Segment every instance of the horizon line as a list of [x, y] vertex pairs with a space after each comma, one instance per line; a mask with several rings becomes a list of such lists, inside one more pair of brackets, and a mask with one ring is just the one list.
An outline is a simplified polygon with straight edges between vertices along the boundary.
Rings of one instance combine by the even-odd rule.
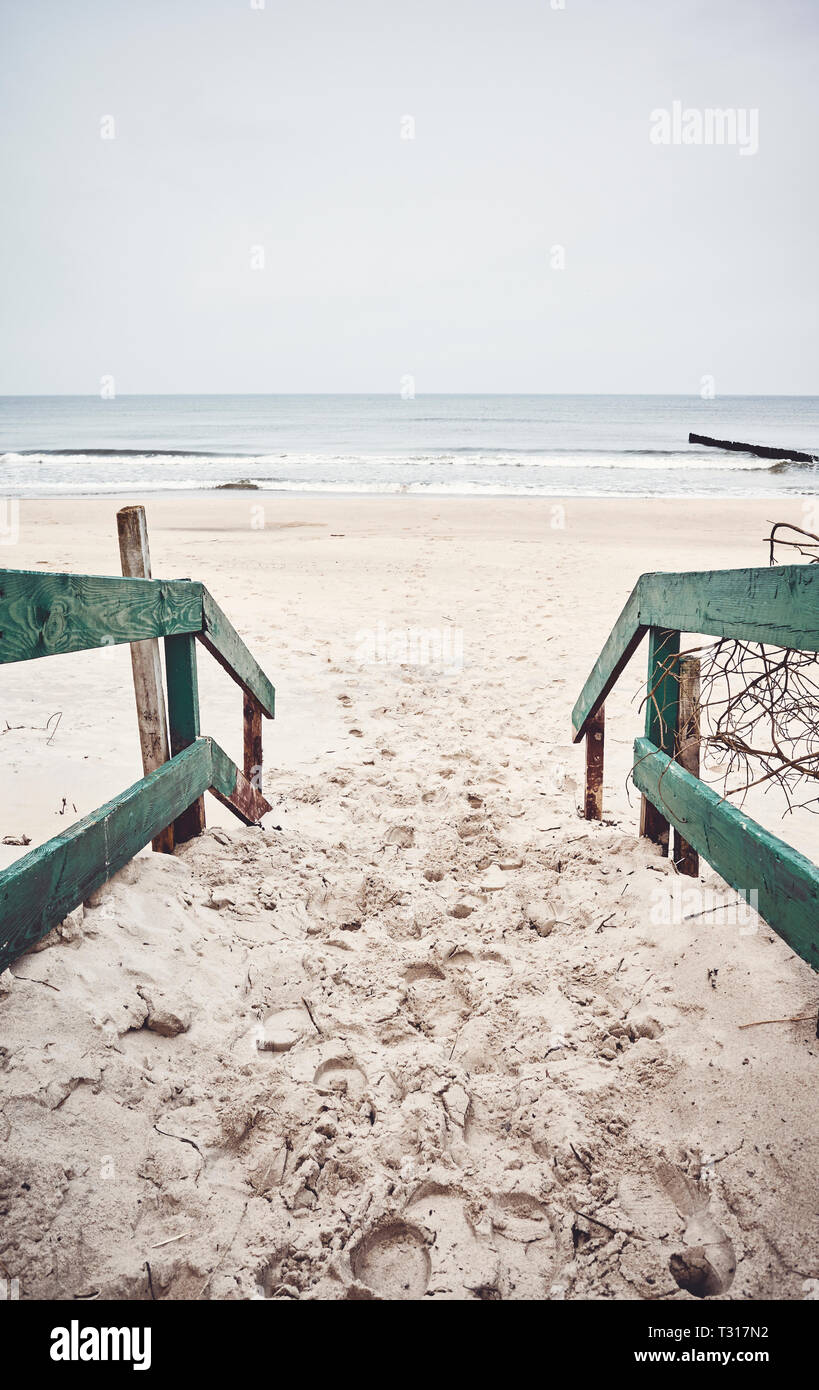
[[585, 398], [668, 398], [699, 400], [705, 405], [717, 400], [734, 399], [819, 399], [819, 393], [791, 392], [721, 392], [712, 397], [701, 397], [698, 392], [664, 391], [559, 391], [555, 392], [533, 391], [430, 391], [416, 392], [412, 398], [405, 399], [397, 392], [373, 391], [260, 391], [247, 392], [227, 391], [141, 391], [137, 392], [117, 392], [113, 398], [102, 398], [98, 392], [12, 392], [0, 393], [0, 400], [63, 399], [100, 400], [102, 404], [111, 405], [122, 399], [138, 399], [162, 397], [171, 399], [212, 397], [217, 399], [276, 398], [292, 397], [319, 398], [323, 397], [356, 398], [374, 397], [399, 400], [406, 405], [411, 405], [413, 400], [432, 397], [504, 398], [523, 397], [562, 398], [568, 397]]

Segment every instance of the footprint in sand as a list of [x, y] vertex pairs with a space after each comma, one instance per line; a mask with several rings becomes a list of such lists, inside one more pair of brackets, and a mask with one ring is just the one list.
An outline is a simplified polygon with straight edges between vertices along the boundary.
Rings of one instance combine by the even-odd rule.
[[392, 845], [404, 849], [412, 847], [414, 843], [415, 833], [413, 827], [409, 825], [394, 825], [387, 833], [384, 840], [384, 845]]
[[306, 1009], [300, 1006], [271, 1011], [253, 1032], [256, 1053], [283, 1053], [288, 1051], [304, 1036], [312, 1029], [311, 1021]]
[[314, 1074], [313, 1081], [319, 1091], [326, 1094], [339, 1093], [346, 1094], [354, 1099], [360, 1099], [364, 1093], [367, 1079], [363, 1070], [349, 1054], [327, 1059], [321, 1063]]
[[426, 963], [421, 963], [408, 966], [403, 970], [403, 976], [409, 984], [423, 980], [436, 980], [440, 981], [446, 978], [445, 973], [438, 965]]
[[425, 1237], [420, 1230], [400, 1220], [393, 1220], [377, 1228], [363, 1237], [351, 1254], [351, 1266], [354, 1277], [381, 1298], [388, 1300], [420, 1299], [425, 1295], [429, 1282], [431, 1266]]
[[528, 1193], [506, 1193], [495, 1198], [492, 1213], [493, 1239], [500, 1259], [500, 1288], [504, 1298], [543, 1299], [552, 1286], [557, 1259], [557, 1246], [549, 1210], [537, 1197]]
[[621, 1181], [619, 1196], [621, 1206], [641, 1233], [659, 1239], [672, 1237], [678, 1247], [669, 1260], [670, 1273], [679, 1287], [699, 1298], [711, 1297], [725, 1292], [732, 1284], [736, 1268], [736, 1257], [733, 1244], [709, 1213], [710, 1197], [690, 1178], [672, 1163], [662, 1162], [656, 1167], [656, 1174], [628, 1175]]
[[498, 953], [490, 951], [480, 951], [476, 957], [468, 950], [459, 950], [450, 957], [450, 964], [462, 967], [464, 979], [469, 981], [472, 991], [479, 989], [484, 998], [493, 997], [501, 998], [508, 987], [512, 975], [512, 971], [508, 961]]
[[670, 1257], [669, 1269], [678, 1286], [697, 1297], [704, 1298], [723, 1293], [732, 1285], [736, 1269], [736, 1256], [732, 1242], [710, 1214], [710, 1195], [672, 1163], [661, 1163], [657, 1169], [658, 1180], [676, 1206], [685, 1225], [682, 1247]]
[[430, 1261], [429, 1294], [433, 1296], [494, 1300], [499, 1298], [499, 1272], [497, 1255], [486, 1235], [480, 1237], [459, 1192], [430, 1183], [412, 1197], [406, 1215], [430, 1235], [429, 1254]]
[[440, 967], [430, 963], [424, 962], [407, 967], [403, 973], [408, 985], [408, 994], [416, 1015], [428, 1036], [452, 1038], [460, 1025], [467, 1003], [465, 996], [455, 983], [451, 981]]
[[450, 964], [457, 967], [458, 965], [467, 966], [473, 964], [475, 960], [474, 954], [466, 948], [461, 948], [449, 954], [448, 959]]

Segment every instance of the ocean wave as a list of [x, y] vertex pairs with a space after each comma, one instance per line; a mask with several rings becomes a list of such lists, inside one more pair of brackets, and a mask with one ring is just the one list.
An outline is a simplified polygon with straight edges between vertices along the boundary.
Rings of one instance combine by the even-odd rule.
[[46, 450], [12, 451], [0, 454], [0, 465], [7, 463], [37, 463], [45, 465], [53, 461], [68, 464], [96, 463], [121, 459], [130, 462], [150, 463], [157, 460], [167, 463], [190, 463], [198, 460], [209, 461], [218, 461], [225, 465], [274, 462], [285, 456], [273, 454], [268, 455], [197, 451], [89, 449], [80, 451], [74, 450]]
[[[73, 453], [64, 451], [10, 452], [0, 454], [0, 467], [67, 465], [97, 465], [122, 459], [130, 464], [195, 466], [199, 463], [211, 469], [216, 463], [223, 469], [240, 469], [246, 474], [254, 469], [286, 465], [286, 469], [358, 468], [454, 467], [468, 459], [471, 465], [501, 468], [566, 468], [664, 470], [698, 469], [714, 471], [765, 471], [782, 468], [782, 463], [739, 454], [717, 454], [712, 452], [633, 450], [615, 452], [608, 450], [557, 453], [550, 451], [478, 451], [454, 449], [445, 451], [408, 454], [362, 453], [340, 454], [296, 453], [257, 454], [185, 452], [115, 451], [99, 450]], [[228, 483], [232, 479], [227, 472], [219, 480]]]
[[[12, 496], [22, 503], [48, 497], [69, 497], [78, 498], [138, 496], [207, 495], [222, 490], [241, 494], [251, 506], [255, 500], [279, 494], [310, 496], [356, 496], [479, 497], [503, 499], [594, 498], [619, 498], [660, 497], [670, 500], [690, 500], [695, 497], [730, 495], [747, 499], [771, 497], [771, 488], [738, 485], [709, 492], [671, 487], [667, 481], [646, 478], [639, 488], [624, 489], [616, 472], [594, 482], [558, 478], [520, 485], [507, 482], [481, 482], [469, 479], [401, 482], [392, 481], [294, 480], [276, 478], [235, 480], [220, 483], [198, 478], [150, 480], [132, 478], [113, 485], [86, 480], [17, 484], [12, 489], [0, 483], [0, 498]], [[783, 495], [806, 498], [815, 495], [795, 486], [778, 490]]]
[[[108, 458], [153, 458], [182, 459], [194, 457], [209, 458], [237, 457], [235, 451], [183, 450], [145, 448], [83, 447], [72, 448], [20, 450], [0, 457], [37, 458], [60, 458], [66, 461], [75, 461], [79, 459]], [[255, 453], [238, 457], [258, 457]]]

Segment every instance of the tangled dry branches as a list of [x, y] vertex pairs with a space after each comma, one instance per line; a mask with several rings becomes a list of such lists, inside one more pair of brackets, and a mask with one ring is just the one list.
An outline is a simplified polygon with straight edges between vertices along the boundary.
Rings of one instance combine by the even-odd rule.
[[[799, 556], [811, 563], [819, 563], [819, 537], [803, 528], [796, 526], [791, 523], [772, 523], [772, 528], [768, 537], [769, 555], [769, 565], [774, 566], [779, 562], [777, 548], [795, 549]], [[782, 537], [779, 532], [791, 533], [790, 538]], [[807, 540], [793, 539], [796, 535], [807, 538]]]
[[801, 806], [819, 810], [819, 663], [815, 653], [767, 646], [734, 639], [723, 639], [702, 650], [700, 701], [702, 731], [700, 744], [722, 783], [726, 795], [743, 799], [751, 787], [776, 785], [783, 793], [789, 812]]

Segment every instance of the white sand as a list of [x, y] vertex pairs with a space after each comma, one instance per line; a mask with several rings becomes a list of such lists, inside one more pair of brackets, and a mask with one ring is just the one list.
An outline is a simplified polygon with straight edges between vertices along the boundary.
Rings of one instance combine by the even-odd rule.
[[[570, 706], [640, 571], [765, 563], [766, 519], [801, 519], [801, 504], [741, 503], [565, 503], [565, 527], [550, 503], [271, 498], [253, 494], [147, 501], [155, 574], [204, 579], [277, 685], [280, 718], [266, 732], [265, 790], [275, 809], [262, 830], [245, 830], [210, 799], [208, 834], [172, 858], [143, 854], [52, 943], [15, 963], [0, 995], [0, 1274], [20, 1279], [22, 1297], [355, 1297], [691, 1298], [677, 1280], [709, 1296], [800, 1299], [819, 1271], [815, 1102], [818, 1046], [811, 1021], [741, 1029], [754, 1021], [816, 1013], [815, 974], [747, 911], [731, 926], [693, 912], [736, 899], [710, 871], [685, 885], [636, 833], [638, 797], [625, 791], [645, 657], [642, 651], [608, 702], [606, 824], [590, 827], [576, 815], [583, 751], [570, 745]], [[128, 652], [123, 648], [1, 668], [1, 835], [45, 839], [140, 775]], [[0, 552], [5, 565], [116, 573], [115, 502], [24, 504], [20, 543]], [[455, 633], [454, 667], [363, 662], [368, 633], [393, 643], [411, 627]], [[240, 695], [204, 651], [199, 655], [204, 730], [240, 756]], [[786, 836], [816, 857], [810, 820], [788, 827]], [[762, 811], [781, 834], [775, 807]]]

